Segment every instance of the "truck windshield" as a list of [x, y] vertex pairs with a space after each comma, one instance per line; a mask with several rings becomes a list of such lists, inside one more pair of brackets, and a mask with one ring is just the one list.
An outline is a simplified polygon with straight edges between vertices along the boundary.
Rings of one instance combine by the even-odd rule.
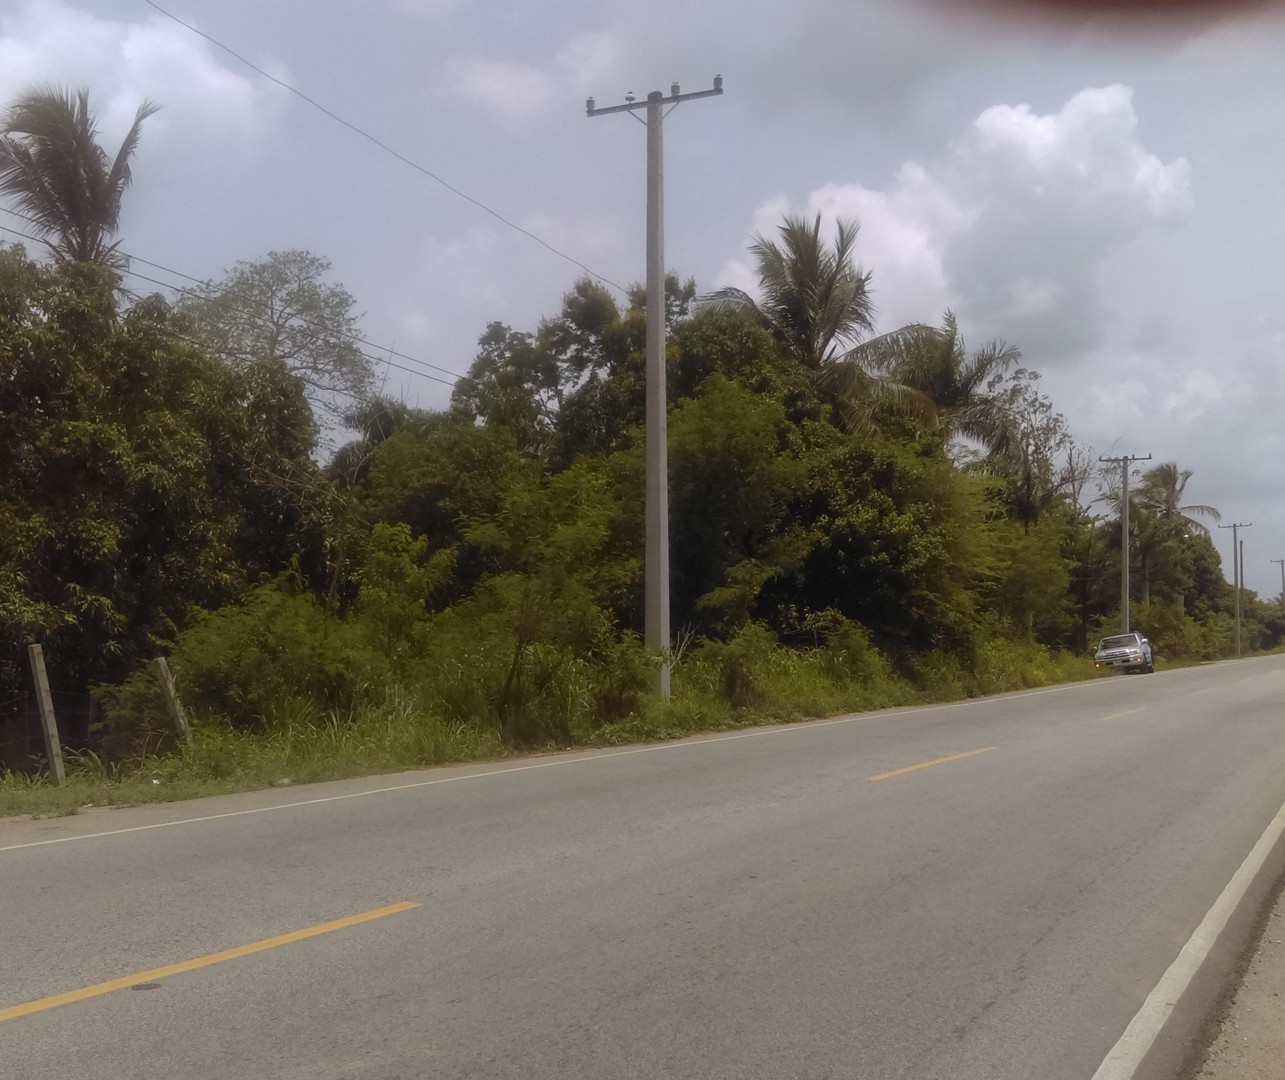
[[1104, 638], [1101, 643], [1101, 648], [1114, 648], [1130, 646], [1135, 646], [1139, 643], [1135, 634], [1127, 634]]

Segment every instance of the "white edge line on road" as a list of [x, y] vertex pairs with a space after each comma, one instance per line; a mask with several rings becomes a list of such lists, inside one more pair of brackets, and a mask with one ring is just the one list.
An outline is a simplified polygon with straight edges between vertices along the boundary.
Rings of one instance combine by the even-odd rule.
[[1285, 805], [1283, 805], [1208, 912], [1094, 1074], [1091, 1080], [1131, 1080], [1182, 995], [1186, 990], [1254, 879], [1285, 830]]
[[[676, 750], [777, 734], [802, 732], [874, 718], [887, 718], [987, 704], [997, 699], [990, 697], [900, 709], [887, 712], [860, 713], [826, 720], [810, 721], [743, 732], [654, 744], [626, 749], [584, 754], [573, 757], [374, 788], [343, 794], [150, 824], [47, 839], [0, 847], [0, 853], [98, 838], [336, 802], [381, 794], [536, 770], [584, 763], [639, 754]], [[1004, 695], [1007, 700], [1045, 695], [1092, 686], [1110, 685], [1109, 677]]]

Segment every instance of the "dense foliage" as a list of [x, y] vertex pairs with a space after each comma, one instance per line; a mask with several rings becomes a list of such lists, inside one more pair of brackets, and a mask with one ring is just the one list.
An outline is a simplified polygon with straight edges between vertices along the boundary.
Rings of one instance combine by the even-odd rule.
[[176, 334], [168, 307], [158, 297], [141, 301], [124, 313], [117, 311], [113, 274], [87, 263], [55, 268], [34, 265], [19, 248], [0, 249], [0, 701], [27, 688], [24, 644], [42, 642], [59, 689], [76, 690], [126, 677], [139, 663], [173, 641], [194, 607], [210, 609], [238, 600], [262, 574], [276, 574], [293, 564], [319, 568], [323, 531], [317, 510], [294, 486], [318, 473], [311, 457], [316, 427], [298, 386], [283, 369], [262, 366], [239, 371], [194, 351]]
[[[839, 335], [831, 295], [822, 334], [799, 332], [811, 316], [778, 247], [764, 247], [784, 323], [747, 300], [700, 302], [692, 282], [668, 281], [674, 702], [663, 708], [646, 695], [657, 658], [641, 649], [644, 311], [641, 290], [622, 304], [589, 280], [574, 283], [560, 312], [528, 332], [492, 323], [448, 410], [430, 413], [367, 397], [347, 292], [322, 280], [329, 264], [300, 252], [271, 256], [174, 307], [157, 295], [123, 305], [111, 270], [84, 264], [37, 265], [19, 248], [0, 249], [0, 702], [28, 691], [25, 645], [43, 642], [57, 688], [98, 692], [110, 717], [98, 748], [119, 757], [155, 748], [165, 726], [145, 659], [168, 653], [190, 711], [232, 771], [244, 739], [329, 738], [370, 767], [512, 746], [614, 739], [730, 722], [740, 709], [780, 716], [884, 704], [925, 693], [978, 693], [1064, 678], [1096, 635], [1117, 625], [1121, 538], [1110, 478], [1097, 477], [1015, 348], [998, 342], [970, 353], [953, 320], [865, 340], [862, 308]], [[1189, 473], [1167, 462], [1133, 484], [1134, 625], [1149, 633], [1161, 657], [1219, 657], [1230, 651], [1232, 596], [1204, 526], [1213, 508], [1183, 504]], [[324, 463], [312, 407], [358, 396], [346, 417], [353, 438]], [[1278, 645], [1285, 630], [1279, 610], [1249, 597], [1245, 635], [1250, 649]], [[279, 328], [257, 326], [259, 304], [279, 288], [299, 302]], [[821, 264], [859, 301], [867, 275], [831, 264]], [[304, 346], [309, 318], [325, 325], [313, 363]]]

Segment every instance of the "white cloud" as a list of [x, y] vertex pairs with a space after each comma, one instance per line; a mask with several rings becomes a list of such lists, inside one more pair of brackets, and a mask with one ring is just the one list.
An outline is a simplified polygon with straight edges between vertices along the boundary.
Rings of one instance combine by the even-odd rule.
[[618, 63], [619, 49], [614, 37], [606, 32], [576, 35], [545, 65], [473, 56], [459, 57], [449, 63], [446, 80], [448, 89], [484, 104], [512, 121], [524, 120], [539, 114], [570, 96], [580, 97], [593, 91]]
[[147, 125], [148, 142], [207, 143], [211, 136], [248, 145], [275, 123], [286, 92], [263, 81], [232, 72], [217, 61], [209, 45], [184, 28], [156, 17], [135, 23], [110, 21], [55, 0], [26, 0], [0, 16], [0, 102], [8, 100], [39, 82], [90, 88], [91, 102], [100, 118], [105, 144], [109, 146], [127, 129], [140, 102], [149, 98], [163, 108]]
[[1210, 409], [1224, 398], [1224, 387], [1211, 371], [1188, 367], [1181, 370], [1167, 372], [1171, 384], [1159, 396], [1158, 402], [1162, 415], [1167, 419], [1180, 420], [1187, 423], [1201, 420]]
[[[459, 373], [466, 372], [477, 352], [476, 340], [490, 321], [500, 321], [520, 330], [533, 330], [542, 316], [554, 314], [579, 271], [496, 223], [485, 222], [423, 238], [415, 257], [407, 262], [397, 281], [384, 290], [375, 305], [377, 321], [398, 327], [398, 349]], [[543, 214], [520, 218], [518, 223], [561, 250], [574, 252], [592, 265], [607, 264], [609, 252], [619, 247], [626, 230], [621, 218], [610, 216], [558, 216]], [[419, 404], [439, 407], [447, 401], [450, 389], [435, 382], [418, 386]], [[511, 286], [514, 278], [535, 284], [518, 291]]]
[[[1164, 163], [1137, 142], [1137, 119], [1129, 87], [1113, 86], [1079, 92], [1056, 113], [1038, 114], [1027, 105], [999, 105], [986, 109], [940, 159], [925, 163], [907, 162], [883, 191], [852, 184], [830, 184], [812, 191], [807, 200], [806, 213], [856, 217], [861, 223], [860, 258], [872, 274], [882, 327], [935, 319], [947, 307], [957, 308], [965, 326], [1021, 343], [1028, 354], [1046, 361], [1082, 354], [1100, 343], [1112, 310], [1097, 285], [1099, 269], [1111, 253], [1149, 230], [1181, 222], [1193, 209], [1186, 160]], [[779, 222], [785, 204], [778, 197], [761, 207], [755, 218]], [[751, 264], [743, 259], [724, 268], [724, 280], [745, 280]]]

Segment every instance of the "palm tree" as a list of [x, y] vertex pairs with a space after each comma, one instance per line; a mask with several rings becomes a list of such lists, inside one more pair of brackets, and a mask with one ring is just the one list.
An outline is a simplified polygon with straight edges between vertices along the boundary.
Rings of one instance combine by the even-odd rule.
[[[1154, 564], [1168, 554], [1171, 559], [1176, 555], [1180, 544], [1191, 535], [1208, 536], [1210, 529], [1196, 517], [1207, 517], [1217, 523], [1221, 516], [1216, 508], [1202, 504], [1182, 505], [1184, 489], [1193, 474], [1192, 470], [1179, 470], [1176, 462], [1159, 463], [1145, 472], [1138, 492], [1138, 501], [1145, 514], [1145, 529], [1140, 537], [1143, 560], [1143, 601], [1150, 602], [1150, 574]], [[1178, 590], [1180, 602], [1183, 593]]]
[[18, 98], [0, 115], [0, 194], [8, 196], [34, 232], [49, 246], [55, 259], [62, 263], [89, 262], [122, 271], [128, 262], [110, 239], [117, 231], [122, 196], [131, 181], [129, 161], [138, 144], [142, 122], [158, 110], [150, 101], [142, 104], [114, 159], [97, 144], [97, 120], [90, 110], [87, 90], [72, 91], [52, 85], [35, 87]]
[[940, 328], [902, 331], [895, 343], [896, 347], [882, 355], [871, 355], [875, 350], [862, 346], [858, 351], [865, 354], [865, 365], [925, 395], [935, 406], [938, 431], [944, 440], [961, 437], [975, 441], [992, 454], [1005, 453], [1015, 441], [1018, 422], [1001, 384], [1005, 374], [1022, 356], [1017, 347], [997, 340], [970, 354], [959, 332], [954, 311], [946, 311]]
[[[1182, 505], [1183, 493], [1188, 482], [1194, 474], [1192, 470], [1180, 470], [1174, 461], [1155, 465], [1143, 473], [1139, 484], [1131, 498], [1131, 513], [1136, 524], [1136, 539], [1133, 546], [1141, 562], [1142, 603], [1149, 603], [1151, 596], [1151, 578], [1158, 559], [1167, 551], [1172, 558], [1178, 554], [1182, 541], [1191, 535], [1208, 536], [1209, 528], [1196, 517], [1207, 517], [1218, 523], [1221, 516], [1217, 508], [1202, 504]], [[1115, 490], [1102, 497], [1119, 512], [1121, 495]]]
[[931, 327], [913, 325], [873, 339], [873, 308], [868, 286], [871, 275], [854, 263], [854, 248], [860, 225], [849, 219], [839, 219], [833, 245], [827, 245], [821, 235], [821, 214], [810, 222], [800, 216], [787, 215], [779, 228], [780, 242], [756, 236], [749, 249], [756, 259], [762, 299], [757, 301], [743, 290], [728, 286], [702, 299], [707, 307], [744, 312], [759, 321], [800, 365], [813, 374], [819, 384], [835, 401], [849, 427], [865, 425], [873, 408], [883, 406], [914, 417], [935, 428], [937, 418], [931, 400], [923, 393], [894, 379], [878, 369], [887, 359], [938, 333]]
[[1138, 493], [1139, 503], [1149, 509], [1160, 519], [1188, 533], [1204, 536], [1209, 535], [1209, 528], [1191, 515], [1211, 518], [1216, 523], [1221, 520], [1220, 512], [1214, 507], [1202, 504], [1181, 505], [1186, 484], [1194, 474], [1192, 470], [1179, 470], [1176, 462], [1159, 463], [1145, 472]]

